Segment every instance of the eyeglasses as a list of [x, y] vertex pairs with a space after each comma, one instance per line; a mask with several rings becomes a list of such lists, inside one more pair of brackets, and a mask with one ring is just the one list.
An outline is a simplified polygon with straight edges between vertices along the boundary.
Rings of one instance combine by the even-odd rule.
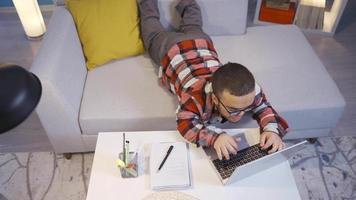
[[245, 112], [249, 110], [253, 105], [253, 103], [249, 106], [243, 109], [240, 109], [236, 108], [232, 110], [228, 109], [221, 101], [218, 97], [218, 96], [214, 94], [217, 99], [219, 103], [220, 104], [221, 104], [228, 113], [230, 116], [234, 116], [238, 115], [242, 112]]

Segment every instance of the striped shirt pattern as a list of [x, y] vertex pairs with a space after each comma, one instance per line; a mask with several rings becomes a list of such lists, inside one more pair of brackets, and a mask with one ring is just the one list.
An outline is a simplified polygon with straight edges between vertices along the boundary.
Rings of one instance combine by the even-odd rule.
[[[212, 42], [204, 39], [196, 39], [194, 40], [187, 40], [179, 42], [171, 47], [167, 53], [162, 59], [159, 73], [159, 77], [163, 85], [171, 92], [177, 95], [179, 103], [176, 113], [177, 128], [181, 135], [187, 140], [200, 146], [212, 146], [221, 132], [223, 131], [210, 124], [212, 118], [220, 115], [212, 102], [212, 94], [211, 79], [213, 74], [221, 65], [217, 54]], [[288, 127], [287, 121], [280, 117], [268, 102], [265, 95], [259, 85], [255, 85], [256, 94], [254, 102], [248, 111], [252, 111], [254, 113], [253, 117], [258, 123], [262, 131], [269, 131], [277, 133], [282, 137], [286, 134]]]

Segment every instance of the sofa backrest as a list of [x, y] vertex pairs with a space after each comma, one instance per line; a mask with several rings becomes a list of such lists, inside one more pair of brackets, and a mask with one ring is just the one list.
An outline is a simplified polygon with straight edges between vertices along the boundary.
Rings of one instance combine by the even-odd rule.
[[[246, 30], [247, 15], [248, 5], [248, 0], [196, 0], [200, 6], [202, 11], [203, 23], [203, 30], [208, 34], [212, 36], [223, 35], [237, 35], [244, 34]], [[161, 21], [164, 27], [168, 29], [168, 30], [177, 29], [179, 25], [180, 18], [175, 10], [175, 6], [180, 0], [158, 0], [159, 4], [159, 8], [161, 15]], [[56, 5], [64, 5], [64, 0], [55, 0]]]
[[[203, 29], [207, 34], [211, 36], [224, 35], [237, 35], [244, 34], [246, 30], [247, 15], [248, 5], [248, 0], [196, 0], [199, 5], [201, 9], [203, 21]], [[179, 25], [180, 18], [175, 9], [175, 5], [180, 1], [174, 0], [159, 0], [159, 7], [161, 15], [161, 22], [164, 27], [170, 28], [177, 29]]]

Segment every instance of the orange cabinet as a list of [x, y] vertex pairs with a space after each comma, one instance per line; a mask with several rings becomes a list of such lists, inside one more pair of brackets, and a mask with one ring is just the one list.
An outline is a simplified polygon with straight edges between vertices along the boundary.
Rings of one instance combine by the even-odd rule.
[[266, 0], [263, 0], [261, 6], [259, 16], [259, 20], [262, 21], [275, 23], [284, 24], [292, 24], [294, 20], [294, 18], [296, 11], [296, 4], [293, 2], [291, 2], [288, 10], [277, 9], [275, 8], [270, 8], [266, 6]]

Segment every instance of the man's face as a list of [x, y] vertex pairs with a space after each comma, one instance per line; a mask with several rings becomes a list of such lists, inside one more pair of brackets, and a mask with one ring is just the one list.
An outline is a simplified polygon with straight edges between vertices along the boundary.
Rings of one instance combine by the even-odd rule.
[[228, 90], [224, 90], [219, 97], [218, 97], [213, 94], [213, 101], [214, 103], [217, 107], [221, 115], [225, 117], [228, 121], [232, 122], [236, 122], [239, 121], [244, 114], [245, 113], [243, 110], [250, 107], [253, 104], [255, 96], [255, 90], [254, 90], [248, 94], [243, 96], [236, 96], [231, 94]]

